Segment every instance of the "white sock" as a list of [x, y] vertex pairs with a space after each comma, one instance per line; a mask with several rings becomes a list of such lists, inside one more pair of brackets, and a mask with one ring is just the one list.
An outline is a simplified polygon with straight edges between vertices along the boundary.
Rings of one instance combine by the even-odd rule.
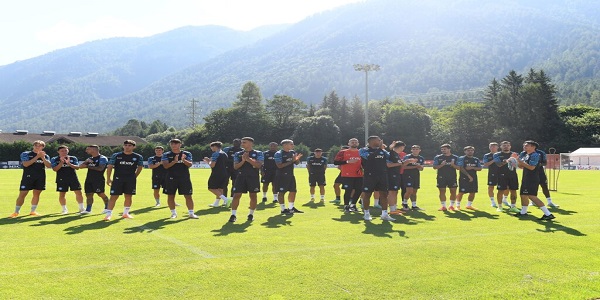
[[156, 203], [156, 204], [160, 204], [160, 199], [158, 198], [155, 199]]
[[380, 216], [385, 217], [389, 216], [388, 215], [388, 214], [387, 210], [382, 210], [382, 215]]
[[289, 202], [289, 208], [291, 211], [294, 207], [294, 202]]
[[79, 209], [81, 211], [83, 211], [85, 208], [83, 203], [78, 203]]
[[[215, 202], [214, 200], [213, 206], [219, 206], [220, 200], [221, 199], [215, 199]], [[224, 199], [223, 201], [225, 201]]]
[[502, 197], [502, 202], [505, 203], [507, 202], [507, 197], [505, 196]]
[[280, 204], [281, 211], [282, 210], [286, 209], [285, 208], [285, 204]]
[[172, 209], [171, 212], [171, 213], [176, 215], [177, 214], [176, 209]]
[[472, 201], [468, 201], [467, 207], [468, 206], [472, 206]]
[[446, 201], [441, 201], [442, 208], [443, 206], [445, 209], [446, 205]]
[[229, 199], [228, 198], [222, 194], [219, 198], [225, 202]]
[[37, 205], [32, 205], [31, 208], [31, 212], [35, 212], [37, 208]]
[[194, 210], [192, 209], [193, 210], [188, 210], [188, 212], [190, 215], [194, 214]]
[[67, 209], [66, 205], [62, 205], [62, 209], [64, 210], [68, 210]]
[[267, 194], [267, 192], [263, 192], [263, 198], [266, 198]]
[[237, 212], [237, 210], [231, 210], [231, 215], [234, 215], [235, 216]]
[[450, 206], [454, 206], [455, 204], [455, 200], [450, 200]]
[[524, 205], [525, 206], [522, 206], [521, 210], [521, 214], [527, 214], [528, 210], [528, 206]]
[[316, 198], [315, 197], [314, 193], [313, 195], [312, 193], [310, 197], [312, 198], [310, 199], [312, 199]]
[[379, 204], [379, 199], [374, 199], [374, 206], [380, 205]]
[[391, 207], [390, 205], [390, 213], [392, 211], [396, 211], [397, 210], [397, 206], [396, 205], [392, 205]]
[[112, 210], [106, 209], [106, 216], [108, 216], [108, 217], [112, 215]]
[[323, 200], [325, 199], [325, 195], [320, 195], [320, 199]]
[[515, 207], [515, 204], [511, 203], [510, 206], [511, 208]]
[[402, 202], [402, 204], [407, 205], [409, 200], [410, 199], [403, 199]]
[[273, 198], [274, 200], [278, 200], [278, 194], [273, 194]]
[[539, 208], [545, 213], [543, 214], [547, 216], [551, 214], [547, 207], [546, 206], [543, 206]]
[[21, 208], [21, 206], [15, 206], [15, 213], [19, 213]]
[[416, 203], [418, 202], [415, 201], [410, 202], [412, 203], [412, 207], [416, 207], [418, 205]]
[[546, 199], [548, 204], [551, 204], [552, 202], [552, 201], [551, 197], [547, 197]]
[[368, 210], [364, 210], [364, 214], [368, 216], [369, 214], [370, 216], [370, 210], [366, 209]]
[[124, 207], [124, 211], [123, 214], [129, 214], [130, 210], [130, 207]]
[[249, 215], [253, 215], [255, 211], [254, 209], [250, 209], [249, 211]]

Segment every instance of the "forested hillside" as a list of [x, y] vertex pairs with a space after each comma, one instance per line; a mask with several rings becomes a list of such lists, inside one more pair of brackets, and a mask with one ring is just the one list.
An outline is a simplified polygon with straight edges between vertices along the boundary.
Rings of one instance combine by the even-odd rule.
[[[370, 95], [372, 99], [401, 98], [430, 107], [443, 107], [459, 100], [483, 102], [484, 89], [493, 78], [501, 78], [511, 70], [526, 74], [530, 68], [543, 69], [557, 87], [558, 104], [583, 103], [600, 107], [600, 64], [598, 60], [600, 52], [600, 6], [592, 0], [518, 1], [478, 1], [472, 0], [432, 1], [373, 0], [346, 6], [310, 17], [260, 41], [222, 54], [160, 79], [123, 97], [99, 96], [91, 86], [89, 97], [80, 94], [63, 97], [95, 100], [92, 105], [102, 107], [105, 115], [99, 116], [85, 112], [85, 104], [63, 110], [72, 117], [65, 120], [52, 111], [42, 112], [34, 124], [22, 121], [25, 116], [17, 108], [14, 117], [5, 117], [0, 127], [73, 128], [80, 130], [107, 131], [132, 118], [150, 121], [157, 118], [178, 127], [187, 123], [185, 104], [192, 98], [200, 100], [201, 116], [233, 103], [241, 85], [248, 81], [256, 82], [267, 99], [279, 94], [288, 95], [309, 104], [318, 103], [332, 90], [348, 98], [364, 95], [364, 74], [353, 70], [353, 63], [377, 63], [382, 70], [370, 74]], [[12, 98], [0, 93], [4, 101], [27, 101], [40, 98], [22, 97]]]

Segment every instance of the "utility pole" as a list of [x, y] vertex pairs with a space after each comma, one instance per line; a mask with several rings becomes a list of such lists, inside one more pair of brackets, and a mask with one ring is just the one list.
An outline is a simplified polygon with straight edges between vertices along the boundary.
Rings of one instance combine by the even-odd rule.
[[364, 125], [365, 129], [365, 145], [367, 145], [367, 143], [369, 135], [368, 104], [368, 73], [371, 71], [378, 71], [380, 70], [380, 66], [375, 64], [354, 64], [354, 67], [355, 71], [360, 71], [365, 73], [365, 117], [365, 121]]
[[190, 127], [193, 128], [197, 125], [197, 116], [199, 112], [197, 105], [199, 101], [195, 99], [191, 99], [190, 102], [190, 104], [188, 108], [188, 115], [190, 123]]

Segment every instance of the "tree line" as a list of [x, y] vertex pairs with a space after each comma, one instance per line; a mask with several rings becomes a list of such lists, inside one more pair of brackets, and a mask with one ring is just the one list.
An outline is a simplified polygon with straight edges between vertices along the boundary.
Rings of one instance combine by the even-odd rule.
[[[521, 141], [532, 139], [538, 141], [543, 149], [554, 148], [559, 152], [573, 151], [580, 147], [600, 145], [600, 108], [584, 105], [559, 106], [556, 96], [556, 88], [544, 71], [531, 69], [526, 75], [511, 71], [503, 78], [491, 80], [479, 102], [461, 100], [443, 108], [433, 107], [428, 108], [418, 103], [411, 103], [399, 98], [389, 98], [368, 101], [369, 129], [370, 135], [380, 135], [386, 143], [401, 139], [409, 145], [420, 144], [423, 156], [432, 157], [437, 153], [441, 144], [448, 143], [452, 145], [455, 153], [461, 153], [464, 146], [473, 145], [478, 155], [485, 153], [489, 142], [507, 140], [512, 142], [515, 150], [519, 150]], [[151, 145], [138, 147], [137, 151], [145, 157], [153, 155], [154, 145], [166, 145], [169, 139], [176, 137], [183, 140], [187, 150], [199, 158], [210, 155], [209, 142], [219, 140], [229, 145], [234, 138], [250, 136], [256, 139], [257, 149], [264, 150], [269, 142], [290, 138], [296, 142], [298, 150], [306, 155], [316, 148], [323, 148], [332, 160], [335, 153], [352, 137], [357, 137], [364, 144], [364, 103], [357, 95], [350, 99], [339, 97], [336, 90], [326, 94], [319, 105], [307, 105], [302, 101], [287, 95], [276, 95], [269, 99], [263, 99], [259, 86], [253, 82], [246, 82], [231, 107], [215, 110], [204, 118], [205, 123], [191, 128], [176, 129], [159, 120], [149, 123], [133, 119], [112, 133], [116, 135], [132, 135], [145, 137]], [[21, 150], [14, 149], [15, 145], [0, 145], [0, 160], [15, 160]], [[80, 148], [72, 149], [77, 157], [84, 157], [84, 144]], [[111, 153], [121, 148], [105, 150]]]

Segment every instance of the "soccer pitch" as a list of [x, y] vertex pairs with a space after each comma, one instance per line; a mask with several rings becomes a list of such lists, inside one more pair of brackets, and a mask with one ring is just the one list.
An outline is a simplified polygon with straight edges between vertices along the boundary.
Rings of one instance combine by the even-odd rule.
[[[379, 211], [373, 210], [373, 222], [364, 222], [361, 214], [344, 214], [340, 207], [329, 202], [334, 196], [332, 185], [338, 170], [328, 169], [326, 205], [310, 204], [306, 169], [295, 169], [299, 189], [296, 205], [304, 214], [281, 216], [279, 206], [271, 203], [271, 194], [267, 205], [260, 204], [251, 223], [246, 222], [248, 197], [243, 195], [236, 224], [228, 223], [229, 209], [207, 207], [215, 199], [205, 188], [210, 170], [192, 169], [197, 220], [187, 219], [185, 206], [178, 207], [179, 218], [171, 220], [164, 196], [162, 208], [155, 208], [150, 185], [150, 170], [144, 169], [138, 181], [138, 194], [134, 197], [132, 209], [133, 219], [120, 219], [115, 213], [113, 222], [103, 221], [101, 200], [97, 198], [92, 215], [61, 215], [52, 171], [48, 170], [47, 190], [43, 192], [38, 210], [42, 217], [29, 217], [31, 192], [18, 219], [6, 218], [13, 211], [22, 170], [0, 170], [1, 213], [0, 238], [2, 267], [0, 271], [0, 298], [7, 299], [169, 299], [178, 298], [211, 299], [522, 299], [588, 299], [600, 297], [600, 232], [598, 202], [600, 173], [592, 171], [561, 171], [558, 192], [553, 192], [553, 200], [562, 207], [551, 210], [556, 217], [554, 221], [537, 221], [542, 214], [539, 209], [530, 207], [531, 218], [521, 220], [491, 208], [485, 184], [486, 171], [479, 172], [479, 191], [474, 204], [480, 211], [440, 212], [434, 171], [427, 167], [423, 172], [418, 204], [425, 211], [408, 213], [394, 222], [384, 222], [379, 219]], [[67, 193], [68, 211], [78, 211], [73, 193]], [[114, 212], [122, 213], [123, 201], [121, 197]], [[86, 172], [79, 171], [82, 184]], [[177, 201], [184, 204], [183, 197], [177, 196]]]

